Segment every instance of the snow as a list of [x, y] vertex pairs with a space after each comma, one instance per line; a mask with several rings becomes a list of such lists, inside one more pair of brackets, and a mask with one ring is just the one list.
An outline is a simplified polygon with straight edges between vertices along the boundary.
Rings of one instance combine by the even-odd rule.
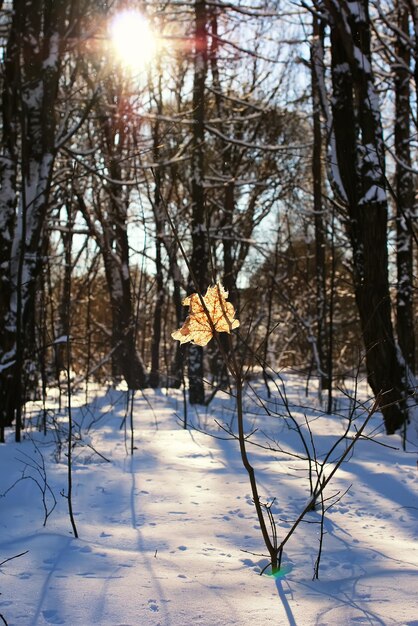
[[359, 206], [366, 205], [373, 203], [382, 204], [386, 202], [386, 193], [384, 189], [380, 185], [376, 184], [371, 184], [362, 198], [359, 199], [358, 204]]
[[60, 37], [58, 32], [54, 32], [50, 37], [50, 45], [49, 54], [47, 58], [43, 62], [43, 69], [57, 69], [59, 61], [59, 55], [60, 51], [59, 47], [60, 41]]
[[[377, 428], [376, 439], [388, 448], [366, 439], [358, 442], [353, 456], [337, 473], [329, 488], [328, 497], [352, 488], [327, 512], [319, 581], [312, 578], [319, 540], [319, 524], [303, 522], [286, 545], [280, 578], [259, 574], [266, 561], [247, 476], [242, 466], [237, 443], [213, 421], [236, 428], [233, 401], [225, 394], [218, 394], [208, 408], [188, 407], [188, 421], [196, 428], [183, 429], [183, 392], [146, 390], [136, 393], [133, 403], [134, 453], [130, 455], [130, 420], [126, 390], [91, 389], [87, 405], [85, 389], [72, 397], [76, 446], [73, 450], [73, 504], [79, 539], [73, 537], [67, 511], [66, 408], [59, 409], [58, 392], [49, 390], [46, 437], [41, 431], [43, 414], [35, 403], [28, 407], [24, 442], [15, 445], [11, 431], [1, 449], [0, 493], [1, 525], [0, 556], [0, 613], [10, 626], [44, 626], [56, 623], [71, 626], [186, 626], [337, 625], [368, 624], [413, 626], [418, 618], [417, 473], [416, 448], [403, 452], [398, 438], [383, 435], [380, 415], [374, 415], [368, 433]], [[277, 498], [273, 507], [280, 539], [309, 499], [304, 462], [283, 453], [249, 445], [250, 459], [255, 468], [263, 499]], [[315, 408], [317, 390], [312, 389], [309, 398], [304, 397], [304, 381], [288, 375], [285, 388], [292, 413], [304, 427], [306, 415], [311, 421], [318, 455], [328, 450], [345, 425], [346, 398], [338, 398], [338, 416], [325, 416]], [[284, 450], [298, 452], [300, 447], [295, 431], [287, 427], [281, 398], [273, 396], [268, 405], [274, 415], [268, 417], [248, 387], [245, 403], [247, 432], [258, 429], [252, 440], [264, 444], [270, 434]], [[308, 522], [319, 522], [319, 513], [308, 513]], [[49, 519], [44, 523], [43, 489]], [[263, 386], [256, 381], [251, 384], [263, 395]]]
[[8, 360], [6, 359], [10, 358], [10, 353], [6, 353], [8, 354], [3, 357], [5, 362], [1, 363], [0, 364], [0, 372], [2, 372], [8, 369], [14, 365], [15, 361], [16, 360]]
[[72, 339], [67, 335], [62, 335], [58, 337], [53, 341], [53, 344], [67, 343], [67, 342]]
[[354, 58], [357, 63], [358, 68], [362, 71], [371, 76], [371, 65], [369, 60], [365, 54], [355, 45], [353, 45], [353, 50]]

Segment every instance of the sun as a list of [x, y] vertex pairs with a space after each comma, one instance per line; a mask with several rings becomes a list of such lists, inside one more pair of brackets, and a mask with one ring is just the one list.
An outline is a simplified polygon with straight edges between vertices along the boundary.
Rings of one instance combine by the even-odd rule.
[[158, 40], [146, 18], [139, 11], [133, 10], [126, 10], [116, 14], [113, 18], [110, 24], [110, 35], [111, 41], [119, 62], [134, 72], [146, 67], [156, 55], [158, 50]]

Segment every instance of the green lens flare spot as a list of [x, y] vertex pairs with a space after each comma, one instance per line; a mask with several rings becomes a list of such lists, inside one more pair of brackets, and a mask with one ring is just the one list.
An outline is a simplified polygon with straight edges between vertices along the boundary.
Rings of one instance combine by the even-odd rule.
[[272, 573], [271, 566], [267, 569], [263, 575], [276, 579], [280, 579], [290, 572], [293, 568], [291, 564], [285, 564], [278, 570]]

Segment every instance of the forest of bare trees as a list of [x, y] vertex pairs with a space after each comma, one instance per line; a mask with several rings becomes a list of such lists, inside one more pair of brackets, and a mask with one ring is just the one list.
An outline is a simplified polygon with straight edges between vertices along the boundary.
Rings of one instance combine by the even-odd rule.
[[[268, 388], [271, 373], [286, 367], [319, 380], [323, 403], [331, 412], [334, 392], [340, 381], [363, 369], [374, 395], [379, 397], [387, 433], [393, 433], [408, 421], [415, 407], [417, 226], [418, 10], [414, 0], [267, 0], [152, 2], [89, 0], [1, 0], [0, 5], [1, 68], [0, 247], [0, 414], [2, 437], [6, 427], [13, 427], [19, 441], [24, 404], [71, 375], [73, 381], [125, 382], [129, 389], [185, 386], [191, 404], [204, 404], [231, 382], [222, 355], [233, 349], [251, 374], [263, 376]], [[241, 323], [231, 342], [222, 340], [206, 349], [192, 343], [180, 345], [170, 336], [184, 321], [183, 297], [221, 281]], [[158, 39], [154, 55], [132, 51], [129, 62], [116, 53], [110, 24], [119, 11], [140, 10]]]

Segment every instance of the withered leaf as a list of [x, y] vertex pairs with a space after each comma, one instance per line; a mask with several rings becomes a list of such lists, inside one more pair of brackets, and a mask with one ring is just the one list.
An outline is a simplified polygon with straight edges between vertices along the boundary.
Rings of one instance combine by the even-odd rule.
[[233, 305], [227, 301], [228, 293], [219, 282], [217, 285], [209, 287], [203, 299], [206, 307], [204, 307], [198, 294], [194, 293], [183, 300], [183, 306], [189, 306], [189, 313], [182, 327], [171, 335], [173, 339], [179, 340], [181, 344], [191, 342], [200, 346], [205, 346], [213, 338], [213, 331], [230, 333], [234, 329], [239, 327], [239, 321], [234, 319], [235, 311]]

